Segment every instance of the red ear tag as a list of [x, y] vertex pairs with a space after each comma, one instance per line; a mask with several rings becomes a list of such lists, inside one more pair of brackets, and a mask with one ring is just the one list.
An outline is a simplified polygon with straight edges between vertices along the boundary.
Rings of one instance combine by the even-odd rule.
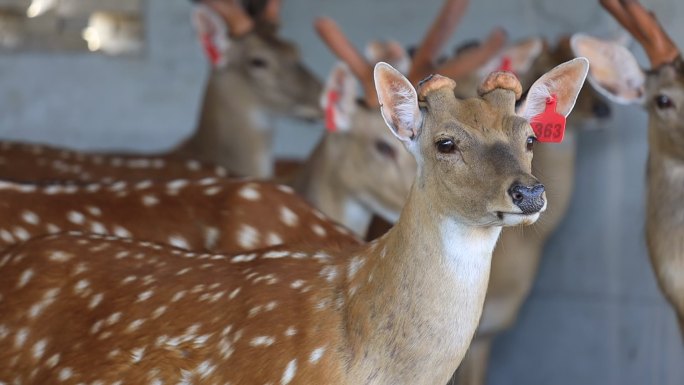
[[330, 90], [327, 95], [327, 105], [325, 111], [325, 119], [326, 129], [330, 132], [336, 132], [337, 128], [335, 120], [336, 120], [336, 115], [335, 107], [339, 100], [339, 93], [335, 90]]
[[201, 38], [201, 42], [206, 54], [212, 65], [217, 66], [221, 58], [221, 54], [215, 45], [212, 39], [210, 34], [203, 34]]
[[557, 98], [554, 93], [551, 97], [547, 98], [545, 109], [545, 111], [531, 118], [530, 123], [538, 141], [542, 142], [559, 143], [563, 141], [566, 124], [566, 117], [556, 111], [557, 105]]
[[512, 62], [511, 58], [508, 56], [503, 56], [501, 62], [500, 67], [496, 70], [499, 71], [503, 71], [510, 72], [514, 74], [516, 73], [513, 71]]

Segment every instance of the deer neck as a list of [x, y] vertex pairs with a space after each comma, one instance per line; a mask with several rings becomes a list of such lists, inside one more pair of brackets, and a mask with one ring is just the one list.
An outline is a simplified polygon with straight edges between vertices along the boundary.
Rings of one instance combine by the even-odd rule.
[[483, 305], [488, 282], [492, 252], [500, 231], [499, 227], [475, 227], [467, 225], [457, 219], [440, 215], [423, 194], [411, 194], [398, 223], [391, 231], [350, 260], [347, 271], [346, 289], [350, 296], [345, 316], [345, 328], [350, 346], [350, 373], [358, 383], [392, 383], [429, 384], [446, 383], [462, 359], [477, 327]]
[[352, 231], [358, 236], [365, 237], [373, 215], [372, 211], [354, 196], [351, 188], [345, 184], [338, 171], [340, 166], [339, 161], [343, 155], [344, 147], [340, 141], [345, 139], [326, 133], [298, 173], [292, 185], [294, 189], [310, 203], [335, 221], [343, 225]]
[[244, 75], [230, 68], [220, 72], [212, 71], [207, 84], [202, 106], [200, 119], [196, 131], [176, 150], [179, 155], [220, 165], [240, 175], [263, 177], [271, 177], [273, 165], [271, 150], [272, 146], [272, 120]]
[[684, 274], [684, 207], [680, 204], [684, 199], [684, 159], [662, 150], [656, 146], [652, 146], [649, 153], [647, 172], [647, 179], [646, 236], [649, 253], [661, 286], [666, 295], [670, 299], [677, 309], [679, 314], [684, 314], [684, 286], [684, 282], [681, 278]]

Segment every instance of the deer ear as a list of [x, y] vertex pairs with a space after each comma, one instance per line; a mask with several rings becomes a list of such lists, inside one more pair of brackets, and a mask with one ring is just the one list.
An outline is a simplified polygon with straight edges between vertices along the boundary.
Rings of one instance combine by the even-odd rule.
[[556, 112], [567, 117], [573, 109], [579, 93], [583, 85], [587, 75], [589, 67], [589, 61], [585, 58], [576, 58], [562, 64], [554, 68], [545, 74], [533, 84], [529, 91], [525, 101], [518, 111], [519, 115], [529, 120], [541, 113], [545, 111], [547, 102], [552, 95], [555, 95], [557, 103]]
[[645, 89], [645, 75], [634, 56], [621, 42], [601, 40], [587, 35], [575, 34], [571, 39], [571, 47], [575, 55], [587, 57], [591, 62], [591, 67], [588, 78], [589, 82], [597, 91], [618, 104], [643, 104]]
[[544, 51], [544, 41], [540, 38], [530, 38], [505, 48], [484, 66], [479, 71], [481, 77], [485, 77], [492, 72], [503, 70], [511, 71], [518, 75], [527, 73], [532, 67], [535, 61]]
[[326, 83], [321, 99], [321, 105], [325, 113], [325, 122], [327, 130], [331, 132], [340, 131], [348, 131], [351, 125], [351, 118], [356, 108], [356, 101], [358, 89], [356, 79], [344, 63], [338, 63], [331, 72]]
[[399, 42], [393, 40], [383, 41], [376, 40], [370, 42], [366, 47], [366, 57], [370, 63], [387, 62], [403, 74], [406, 74], [410, 70], [411, 60], [407, 51]]
[[227, 63], [227, 55], [230, 44], [230, 40], [228, 34], [228, 27], [223, 17], [208, 6], [203, 4], [198, 4], [193, 7], [192, 16], [192, 21], [198, 34], [198, 38], [208, 59], [215, 68], [223, 68]]
[[413, 140], [418, 137], [420, 128], [421, 114], [418, 105], [418, 100], [416, 91], [406, 77], [387, 63], [381, 62], [375, 66], [374, 75], [375, 83], [382, 115], [387, 125], [398, 139], [405, 143], [409, 143]]

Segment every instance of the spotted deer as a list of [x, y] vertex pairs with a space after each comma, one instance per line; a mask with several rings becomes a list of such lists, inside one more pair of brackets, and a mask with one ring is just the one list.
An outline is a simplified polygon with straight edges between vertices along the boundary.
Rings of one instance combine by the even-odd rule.
[[[239, 175], [262, 177], [271, 177], [273, 169], [272, 140], [272, 115], [285, 115], [306, 119], [315, 119], [321, 116], [318, 102], [321, 86], [317, 79], [303, 65], [296, 46], [278, 36], [277, 28], [280, 0], [269, 0], [262, 15], [257, 19], [250, 17], [236, 0], [203, 0], [196, 5], [192, 17], [200, 40], [204, 47], [212, 66], [206, 86], [198, 127], [193, 134], [171, 152], [148, 157], [137, 156], [130, 162], [121, 162], [121, 156], [114, 154], [90, 155], [75, 151], [35, 146], [24, 146], [8, 143], [0, 147], [0, 155], [6, 162], [0, 162], [0, 178], [20, 181], [85, 179], [94, 180], [109, 178], [116, 180], [135, 180], [129, 173], [144, 175], [138, 179], [167, 179], [183, 177], [184, 163], [174, 159], [194, 159], [211, 164], [219, 165]], [[175, 172], [168, 171], [173, 163], [180, 164]], [[34, 149], [41, 149], [39, 156], [34, 156]], [[159, 173], [169, 173], [170, 177], [159, 177]], [[164, 167], [153, 167], [161, 162], [166, 163]]]
[[684, 336], [684, 231], [684, 193], [682, 189], [684, 182], [684, 99], [684, 61], [679, 50], [653, 14], [636, 1], [601, 0], [601, 4], [633, 37], [644, 48], [652, 69], [644, 71], [639, 65], [635, 57], [622, 45], [580, 34], [573, 36], [572, 45], [576, 54], [589, 56], [593, 63], [589, 78], [590, 84], [616, 103], [642, 105], [649, 113], [648, 133], [649, 151], [647, 168], [646, 231], [647, 246], [656, 277], [663, 292], [674, 308], [678, 316], [681, 330]]
[[309, 243], [336, 245], [355, 244], [360, 243], [347, 230], [331, 221], [318, 211], [307, 204], [288, 187], [264, 182], [230, 180], [215, 178], [207, 178], [199, 180], [175, 180], [167, 182], [142, 181], [133, 183], [121, 181], [111, 184], [93, 183], [81, 186], [75, 185], [53, 184], [42, 186], [4, 182], [0, 182], [0, 250], [31, 238], [68, 231], [76, 231], [163, 243], [176, 247], [200, 252], [238, 252], [278, 245]]
[[[367, 59], [347, 40], [344, 34], [331, 18], [321, 18], [316, 21], [316, 29], [323, 40], [341, 61], [331, 72], [322, 97], [322, 105], [326, 113], [327, 132], [291, 182], [294, 189], [327, 215], [346, 226], [361, 237], [366, 235], [372, 216], [376, 214], [392, 222], [396, 221], [406, 200], [416, 169], [415, 160], [394, 138], [377, 112], [379, 106], [377, 94], [372, 79], [372, 66], [380, 60], [388, 61], [405, 73], [411, 73], [413, 83], [435, 70], [447, 76], [455, 76], [473, 71], [496, 52], [506, 39], [501, 31], [495, 31], [486, 44], [467, 56], [449, 61], [436, 68], [432, 63], [455, 28], [465, 9], [466, 2], [462, 0], [450, 0], [445, 2], [434, 23], [427, 32], [418, 57], [411, 61], [403, 48], [394, 41], [369, 43]], [[363, 97], [358, 99], [357, 81], [362, 87]]]
[[[542, 220], [524, 229], [504, 229], [494, 253], [489, 284], [481, 321], [475, 339], [451, 383], [461, 385], [482, 385], [486, 383], [486, 375], [492, 343], [498, 335], [513, 327], [520, 311], [533, 285], [546, 242], [558, 227], [565, 216], [573, 193], [578, 136], [582, 127], [593, 126], [610, 116], [611, 110], [605, 99], [590, 87], [584, 86], [580, 93], [572, 115], [568, 119], [564, 140], [561, 144], [541, 143], [535, 146], [535, 154], [532, 164], [533, 172], [546, 183], [548, 196], [552, 198]], [[506, 48], [499, 57], [489, 64], [490, 68], [503, 57], [512, 58], [510, 68], [515, 71], [524, 86], [528, 87], [533, 77], [542, 74], [557, 65], [571, 59], [575, 56], [570, 49], [569, 38], [561, 38], [552, 49], [540, 39], [532, 38]], [[466, 88], [462, 88], [464, 94], [470, 91]]]
[[65, 384], [127, 382], [176, 383], [180, 381], [210, 383], [351, 384], [444, 384], [459, 364], [477, 326], [487, 285], [491, 255], [502, 226], [534, 223], [546, 206], [544, 188], [530, 173], [534, 137], [528, 119], [542, 109], [548, 92], [558, 94], [560, 113], [569, 114], [586, 74], [588, 61], [578, 58], [547, 73], [529, 91], [538, 97], [529, 100], [518, 115], [513, 107], [522, 90], [518, 80], [505, 73], [495, 73], [482, 84], [480, 97], [460, 101], [454, 94], [455, 82], [437, 75], [423, 81], [417, 91], [404, 76], [385, 63], [376, 65], [375, 76], [382, 115], [392, 131], [417, 160], [418, 172], [406, 205], [394, 229], [372, 244], [335, 250], [279, 247], [244, 255], [208, 255], [199, 261], [178, 249], [147, 247], [133, 241], [78, 235], [55, 235], [28, 241], [0, 255], [0, 320], [3, 347], [0, 351], [0, 381], [34, 384], [60, 381]]

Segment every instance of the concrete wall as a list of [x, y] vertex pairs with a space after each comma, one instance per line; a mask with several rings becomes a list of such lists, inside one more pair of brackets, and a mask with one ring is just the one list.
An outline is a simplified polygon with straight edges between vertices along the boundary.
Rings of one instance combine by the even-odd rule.
[[[489, 385], [514, 385], [671, 385], [684, 383], [684, 350], [671, 312], [658, 291], [648, 260], [642, 235], [644, 166], [646, 154], [645, 114], [638, 108], [616, 108], [615, 119], [601, 129], [581, 133], [576, 191], [568, 217], [548, 245], [533, 294], [523, 310], [517, 327], [498, 341], [494, 352]], [[48, 142], [80, 148], [150, 150], [167, 149], [190, 132], [194, 124], [207, 68], [188, 21], [188, 1], [150, 0], [147, 6], [148, 53], [142, 58], [109, 58], [85, 55], [16, 54], [0, 56], [0, 137]], [[318, 14], [334, 15], [355, 43], [361, 47], [369, 38], [392, 37], [406, 43], [417, 42], [442, 1], [376, 0], [286, 0], [283, 14], [284, 34], [299, 42], [307, 62], [323, 77], [334, 62], [332, 57], [311, 31], [311, 20]], [[505, 26], [513, 39], [538, 33], [550, 38], [579, 30], [605, 35], [619, 30], [593, 0], [570, 1], [556, 0], [475, 0], [453, 42], [483, 36], [494, 24]], [[304, 156], [316, 139], [321, 127], [283, 122], [277, 138], [279, 154]], [[684, 46], [684, 24], [676, 22], [684, 17], [684, 3], [676, 0], [649, 1], [676, 40]]]

